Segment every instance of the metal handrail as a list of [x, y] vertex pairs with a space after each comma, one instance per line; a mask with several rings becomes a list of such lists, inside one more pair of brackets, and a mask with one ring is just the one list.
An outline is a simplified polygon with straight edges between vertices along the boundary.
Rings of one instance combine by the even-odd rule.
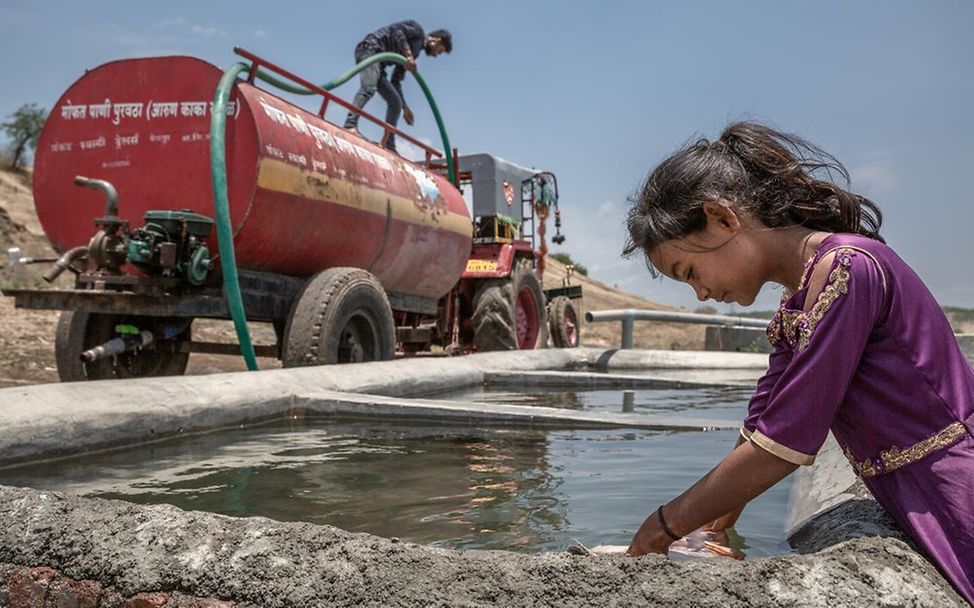
[[325, 119], [324, 115], [329, 103], [333, 102], [347, 110], [357, 114], [381, 127], [384, 133], [384, 138], [393, 133], [424, 151], [427, 165], [434, 158], [442, 157], [444, 153], [417, 139], [336, 95], [267, 60], [239, 47], [235, 47], [234, 51], [239, 55], [251, 61], [252, 66], [248, 74], [248, 83], [253, 84], [258, 75], [259, 68], [266, 68], [298, 84], [323, 97], [323, 102], [317, 114], [320, 118]]
[[637, 309], [620, 309], [590, 312], [585, 312], [585, 318], [587, 322], [622, 321], [622, 349], [633, 349], [634, 322], [637, 320], [714, 325], [728, 327], [735, 327], [766, 328], [768, 320], [726, 315], [718, 315]]

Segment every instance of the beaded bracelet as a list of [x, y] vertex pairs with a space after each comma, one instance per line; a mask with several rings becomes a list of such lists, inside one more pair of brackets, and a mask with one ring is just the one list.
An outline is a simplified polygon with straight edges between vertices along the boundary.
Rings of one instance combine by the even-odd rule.
[[660, 505], [657, 511], [658, 518], [662, 529], [666, 535], [670, 537], [674, 541], [678, 541], [682, 538], [675, 534], [668, 526], [664, 518], [663, 513], [663, 505]]

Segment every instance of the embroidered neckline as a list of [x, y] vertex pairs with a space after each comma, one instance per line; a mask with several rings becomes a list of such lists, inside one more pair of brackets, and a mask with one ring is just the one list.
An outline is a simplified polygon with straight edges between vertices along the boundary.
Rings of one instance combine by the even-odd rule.
[[[791, 291], [784, 289], [780, 304], [781, 307], [787, 308], [786, 303], [791, 300], [794, 296], [802, 292], [806, 287], [813, 273], [813, 268], [823, 252], [828, 251], [824, 247], [825, 243], [836, 234], [830, 233], [824, 238], [813, 251], [811, 256], [803, 262], [803, 268], [799, 283], [795, 291]], [[801, 311], [801, 308], [791, 310]]]
[[[783, 342], [789, 345], [799, 352], [806, 348], [818, 324], [839, 297], [848, 292], [848, 284], [851, 278], [850, 269], [855, 249], [841, 246], [831, 249], [821, 247], [830, 236], [822, 241], [812, 258], [811, 268], [820, 258], [820, 251], [836, 251], [836, 258], [825, 285], [808, 312], [788, 308], [787, 303], [794, 294], [783, 300], [767, 328], [766, 332], [771, 345], [776, 346]], [[797, 294], [806, 286], [802, 285]]]

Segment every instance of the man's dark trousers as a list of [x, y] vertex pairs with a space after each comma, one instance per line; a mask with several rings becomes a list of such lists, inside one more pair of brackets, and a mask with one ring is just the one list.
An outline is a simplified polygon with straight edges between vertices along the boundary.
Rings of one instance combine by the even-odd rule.
[[[385, 121], [395, 127], [402, 112], [402, 99], [385, 74], [380, 62], [376, 62], [360, 72], [361, 83], [359, 89], [354, 98], [354, 105], [359, 108], [363, 108], [377, 90], [387, 104], [387, 109]], [[377, 53], [378, 50], [365, 43], [360, 43], [355, 50], [355, 60], [356, 64]], [[357, 128], [359, 116], [349, 111], [345, 124], [345, 128]], [[392, 151], [396, 151], [395, 136], [391, 133], [386, 141], [386, 148]]]

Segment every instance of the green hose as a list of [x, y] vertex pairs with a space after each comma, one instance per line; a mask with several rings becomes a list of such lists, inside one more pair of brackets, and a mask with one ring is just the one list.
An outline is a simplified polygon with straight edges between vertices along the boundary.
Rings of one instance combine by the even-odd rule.
[[[211, 174], [214, 197], [215, 216], [223, 277], [224, 291], [244, 359], [249, 371], [258, 370], [254, 349], [247, 324], [239, 284], [228, 201], [225, 141], [226, 129], [226, 110], [231, 90], [239, 74], [250, 69], [249, 65], [237, 62], [225, 71], [217, 87], [211, 112]], [[441, 136], [448, 168], [448, 179], [456, 185], [455, 161], [443, 121], [435, 101], [427, 85], [418, 72], [413, 72], [431, 108]], [[403, 65], [408, 62], [404, 56], [394, 53], [380, 53], [367, 58], [335, 79], [321, 86], [324, 90], [330, 90], [346, 82], [363, 69], [378, 61], [387, 61]], [[311, 90], [293, 85], [258, 70], [256, 77], [287, 92], [305, 95], [317, 94]]]
[[222, 77], [216, 90], [211, 116], [211, 138], [210, 142], [212, 186], [214, 197], [215, 216], [223, 277], [224, 292], [227, 299], [230, 315], [233, 320], [242, 354], [249, 370], [254, 371], [258, 369], [254, 350], [246, 320], [239, 284], [229, 209], [226, 164], [225, 136], [226, 110], [231, 90], [238, 75], [250, 68], [245, 63], [236, 63], [227, 70]]
[[[455, 161], [443, 120], [433, 96], [424, 80], [418, 72], [412, 72], [423, 92], [433, 113], [441, 138], [448, 169], [448, 177], [451, 183], [456, 183]], [[345, 83], [362, 70], [377, 62], [390, 62], [402, 65], [407, 64], [407, 59], [398, 53], [383, 52], [369, 57], [336, 78], [320, 86], [324, 89], [329, 91]], [[256, 77], [271, 85], [290, 93], [302, 95], [313, 95], [318, 93], [304, 87], [298, 86], [277, 78], [263, 71], [257, 70]]]

